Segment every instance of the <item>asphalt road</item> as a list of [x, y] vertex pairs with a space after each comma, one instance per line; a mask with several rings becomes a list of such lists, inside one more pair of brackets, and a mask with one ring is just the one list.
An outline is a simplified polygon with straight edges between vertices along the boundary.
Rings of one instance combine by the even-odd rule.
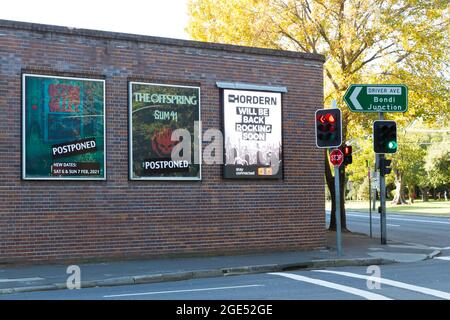
[[[402, 242], [407, 242], [421, 244], [432, 247], [443, 248], [450, 247], [450, 218], [430, 216], [407, 215], [393, 214], [387, 213], [387, 239]], [[347, 214], [347, 225], [348, 229], [354, 232], [359, 232], [369, 234], [370, 230], [369, 218], [369, 214], [359, 212], [349, 211]], [[374, 238], [380, 238], [380, 215], [377, 213], [372, 213], [372, 232]], [[327, 212], [327, 225], [329, 222], [329, 215]]]
[[367, 283], [372, 272], [368, 272], [367, 267], [347, 267], [316, 270], [236, 276], [139, 285], [112, 287], [91, 288], [75, 290], [66, 290], [3, 295], [0, 299], [10, 300], [15, 299], [65, 299], [113, 300], [117, 299], [188, 300], [275, 300], [279, 299], [288, 300], [318, 300], [331, 299], [336, 300], [347, 299], [365, 300], [404, 299], [445, 299], [450, 300], [450, 260], [434, 259], [416, 263], [387, 265], [380, 266], [380, 281]]
[[[407, 300], [412, 299], [426, 300], [431, 299], [443, 299], [450, 300], [450, 219], [446, 218], [405, 215], [388, 215], [388, 239], [420, 244], [433, 248], [439, 248], [443, 254], [431, 260], [416, 262], [380, 266], [380, 278], [366, 278], [373, 274], [365, 267], [348, 267], [260, 274], [223, 277], [127, 286], [107, 287], [25, 293], [0, 296], [0, 300], [22, 299], [105, 300], [123, 299], [128, 300], [243, 300], [315, 300], [366, 299], [370, 300], [391, 299]], [[365, 233], [369, 233], [368, 214], [349, 211], [347, 218], [349, 230]], [[379, 214], [374, 214], [373, 226], [374, 236], [379, 238]]]

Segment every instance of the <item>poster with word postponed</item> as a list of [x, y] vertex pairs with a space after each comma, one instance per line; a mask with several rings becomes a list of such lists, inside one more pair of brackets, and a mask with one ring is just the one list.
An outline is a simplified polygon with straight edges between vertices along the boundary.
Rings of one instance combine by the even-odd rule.
[[223, 172], [225, 178], [259, 179], [282, 178], [282, 135], [281, 116], [282, 98], [281, 93], [273, 92], [254, 91], [223, 89], [224, 140], [224, 168]]
[[104, 80], [23, 74], [23, 121], [22, 125], [23, 145], [22, 179], [91, 180], [105, 180], [105, 123], [104, 119], [105, 111]]
[[135, 180], [201, 180], [199, 120], [200, 116], [200, 87], [131, 82], [129, 86], [130, 156], [130, 179]]

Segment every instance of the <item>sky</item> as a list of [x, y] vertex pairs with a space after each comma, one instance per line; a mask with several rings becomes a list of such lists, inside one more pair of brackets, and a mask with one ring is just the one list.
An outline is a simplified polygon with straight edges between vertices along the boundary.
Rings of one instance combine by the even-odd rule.
[[2, 0], [0, 7], [0, 19], [30, 22], [89, 29], [129, 33], [173, 38], [184, 39], [190, 39], [184, 30], [188, 22], [187, 5], [188, 0], [73, 0], [69, 1], [59, 0]]

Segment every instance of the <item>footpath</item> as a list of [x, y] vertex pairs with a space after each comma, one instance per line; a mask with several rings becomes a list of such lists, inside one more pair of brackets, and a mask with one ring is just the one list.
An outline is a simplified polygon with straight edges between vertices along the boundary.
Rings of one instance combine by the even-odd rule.
[[[343, 233], [343, 254], [338, 257], [335, 248], [335, 232], [327, 232], [327, 247], [323, 249], [308, 251], [275, 252], [243, 255], [163, 259], [154, 259], [131, 261], [119, 261], [100, 263], [79, 264], [81, 283], [82, 288], [106, 286], [114, 286], [184, 280], [198, 278], [219, 277], [255, 273], [277, 272], [290, 270], [348, 266], [357, 266], [415, 262], [430, 259], [440, 254], [439, 250], [434, 250], [418, 245], [394, 242], [390, 242], [386, 245], [381, 245], [378, 238], [370, 238], [366, 235], [353, 233]], [[17, 266], [0, 265], [0, 295], [12, 293], [38, 291], [67, 289], [67, 279], [73, 272], [67, 273], [69, 265], [51, 265]]]

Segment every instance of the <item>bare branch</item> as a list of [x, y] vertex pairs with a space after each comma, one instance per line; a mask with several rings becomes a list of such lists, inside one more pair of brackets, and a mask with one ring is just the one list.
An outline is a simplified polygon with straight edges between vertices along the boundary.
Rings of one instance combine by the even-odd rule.
[[368, 47], [367, 43], [366, 42], [358, 49], [354, 55], [353, 53], [353, 55], [348, 62], [347, 66], [349, 67], [353, 66], [352, 65], [356, 60]]
[[337, 91], [340, 91], [340, 88], [336, 81], [334, 79], [331, 73], [327, 67], [324, 67], [324, 69], [328, 78], [329, 78], [334, 87]]
[[377, 59], [382, 57], [381, 53], [385, 50], [396, 44], [394, 43], [392, 43], [378, 50], [369, 58], [364, 61], [356, 68], [350, 72], [350, 74], [354, 74], [364, 66], [369, 63]]
[[288, 33], [288, 32], [284, 30], [279, 26], [278, 26], [280, 33], [286, 37], [299, 47], [299, 48], [305, 52], [310, 52], [305, 46], [294, 37]]
[[344, 49], [341, 44], [342, 34], [342, 24], [345, 18], [344, 15], [345, 4], [345, 0], [342, 0], [339, 8], [338, 23], [338, 35], [337, 39], [339, 44], [340, 57], [341, 69], [344, 70], [347, 68], [347, 64], [345, 59], [346, 55]]

